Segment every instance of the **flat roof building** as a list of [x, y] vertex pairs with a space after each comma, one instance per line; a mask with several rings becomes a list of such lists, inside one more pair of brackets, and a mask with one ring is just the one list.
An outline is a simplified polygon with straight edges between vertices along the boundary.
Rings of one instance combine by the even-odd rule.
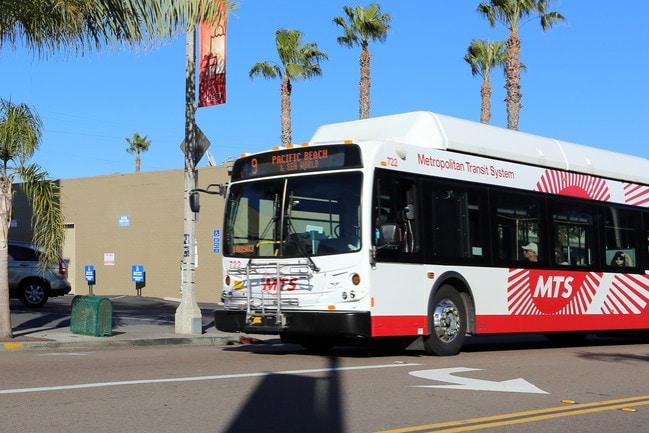
[[[85, 266], [94, 266], [96, 282], [93, 288], [94, 295], [137, 295], [136, 285], [132, 280], [132, 265], [144, 266], [145, 284], [141, 291], [141, 295], [164, 298], [181, 298], [181, 265], [184, 248], [184, 170], [177, 169], [60, 180], [61, 198], [66, 225], [66, 239], [62, 256], [69, 262], [69, 278], [74, 294], [89, 294], [89, 289], [84, 272]], [[195, 247], [197, 264], [195, 276], [196, 298], [198, 302], [219, 302], [222, 283], [222, 260], [219, 237], [224, 209], [224, 197], [217, 195], [200, 194], [201, 210], [197, 217]], [[19, 240], [31, 240], [31, 209], [23, 194], [17, 189], [9, 238]], [[198, 168], [198, 184], [200, 189], [210, 184], [225, 184], [228, 180], [227, 166], [211, 166]]]

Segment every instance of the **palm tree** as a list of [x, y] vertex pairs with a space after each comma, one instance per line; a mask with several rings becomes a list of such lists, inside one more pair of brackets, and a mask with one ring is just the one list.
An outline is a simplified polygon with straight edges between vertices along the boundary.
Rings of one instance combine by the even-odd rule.
[[303, 32], [296, 30], [278, 29], [276, 33], [276, 45], [281, 65], [267, 61], [256, 63], [251, 69], [248, 76], [252, 79], [257, 76], [268, 78], [281, 78], [282, 82], [280, 87], [281, 97], [281, 141], [282, 145], [290, 144], [292, 140], [291, 121], [291, 97], [292, 87], [291, 80], [306, 79], [323, 75], [319, 62], [328, 58], [327, 54], [319, 50], [316, 43], [302, 44]]
[[226, 14], [239, 5], [231, 0], [204, 1], [200, 0], [135, 0], [125, 1], [103, 0], [22, 0], [20, 1], [0, 1], [0, 49], [7, 45], [15, 48], [19, 45], [44, 55], [59, 53], [82, 55], [93, 50], [100, 50], [108, 45], [113, 48], [125, 45], [137, 47], [146, 42], [157, 43], [162, 39], [167, 40], [190, 29], [195, 28], [197, 23], [205, 21], [211, 24], [216, 23], [223, 17], [223, 10]]
[[143, 152], [148, 150], [151, 143], [151, 141], [147, 140], [147, 136], [142, 137], [139, 133], [135, 132], [132, 139], [126, 138], [126, 140], [130, 146], [126, 150], [129, 154], [135, 153], [136, 157], [135, 164], [135, 171], [136, 173], [140, 172], [140, 165], [141, 159], [140, 154]]
[[557, 12], [549, 12], [548, 8], [552, 0], [491, 0], [479, 4], [477, 11], [488, 18], [492, 27], [494, 29], [498, 21], [510, 31], [506, 43], [506, 62], [505, 67], [507, 96], [505, 100], [507, 111], [509, 129], [518, 130], [519, 116], [521, 108], [520, 76], [521, 68], [520, 61], [521, 41], [518, 36], [518, 29], [527, 22], [522, 21], [532, 15], [538, 15], [543, 32], [558, 22], [567, 20]]
[[360, 64], [359, 103], [359, 119], [365, 119], [369, 118], [370, 108], [370, 63], [371, 57], [368, 46], [370, 40], [383, 42], [387, 39], [387, 34], [391, 28], [389, 24], [392, 18], [388, 13], [381, 14], [380, 6], [374, 2], [364, 9], [359, 4], [354, 8], [347, 6], [343, 7], [347, 20], [343, 17], [334, 17], [333, 22], [343, 28], [344, 35], [337, 38], [338, 43], [349, 48], [356, 46], [361, 46], [361, 53], [359, 59]]
[[[132, 0], [128, 1], [98, 0], [36, 0], [0, 1], [0, 49], [8, 46], [15, 49], [19, 46], [46, 56], [58, 53], [79, 55], [108, 46], [112, 49], [128, 46], [137, 48], [148, 42], [155, 44], [189, 30], [194, 30], [200, 21], [216, 26], [237, 4], [229, 0], [218, 0], [206, 2], [201, 0]], [[0, 151], [4, 164], [0, 176], [0, 211], [4, 218], [0, 235], [0, 337], [12, 337], [8, 295], [7, 262], [7, 238], [13, 200], [11, 186], [16, 176], [22, 180], [24, 193], [32, 199], [34, 235], [34, 242], [46, 250], [41, 255], [42, 266], [54, 261], [54, 256], [60, 249], [63, 239], [62, 213], [57, 200], [59, 192], [56, 184], [46, 179], [47, 174], [36, 165], [26, 165], [40, 141], [42, 125], [39, 118], [25, 105], [16, 105], [1, 101]]]
[[480, 118], [482, 123], [488, 124], [491, 117], [491, 105], [490, 100], [492, 93], [492, 89], [490, 83], [490, 76], [493, 69], [504, 65], [506, 59], [505, 48], [505, 41], [493, 42], [486, 40], [473, 39], [467, 50], [464, 60], [470, 65], [473, 76], [479, 75], [484, 79], [481, 88], [481, 111]]
[[27, 163], [39, 146], [41, 138], [42, 123], [39, 117], [26, 104], [16, 104], [0, 98], [0, 159], [2, 163], [0, 170], [0, 250], [0, 337], [9, 338], [13, 337], [9, 305], [8, 268], [8, 233], [12, 217], [13, 197], [13, 184], [18, 178], [22, 183], [22, 188], [33, 208], [32, 226], [34, 243], [42, 248], [43, 252], [40, 258], [42, 267], [57, 262], [64, 238], [64, 221], [59, 198], [59, 186], [55, 181], [47, 179], [48, 174], [37, 165]]

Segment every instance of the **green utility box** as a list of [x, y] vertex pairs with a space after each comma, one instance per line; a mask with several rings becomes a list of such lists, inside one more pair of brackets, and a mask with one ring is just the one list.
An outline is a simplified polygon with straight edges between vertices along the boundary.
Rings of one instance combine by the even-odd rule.
[[112, 335], [112, 315], [113, 309], [112, 302], [107, 298], [96, 296], [91, 296], [77, 295], [72, 299], [71, 310], [70, 329], [71, 333], [99, 336], [108, 336]]

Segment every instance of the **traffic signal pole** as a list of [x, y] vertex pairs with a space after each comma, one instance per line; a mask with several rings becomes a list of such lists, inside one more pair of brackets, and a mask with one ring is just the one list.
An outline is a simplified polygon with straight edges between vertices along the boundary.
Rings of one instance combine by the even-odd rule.
[[196, 127], [195, 122], [196, 104], [195, 100], [196, 96], [196, 68], [195, 64], [196, 60], [195, 48], [196, 44], [196, 29], [188, 29], [186, 36], [186, 89], [184, 175], [184, 229], [183, 252], [181, 271], [181, 302], [175, 313], [175, 332], [179, 334], [202, 334], [202, 315], [196, 300], [195, 289], [195, 275], [196, 253], [195, 248], [196, 226], [196, 214], [190, 209], [190, 197], [191, 191], [197, 189], [196, 152]]

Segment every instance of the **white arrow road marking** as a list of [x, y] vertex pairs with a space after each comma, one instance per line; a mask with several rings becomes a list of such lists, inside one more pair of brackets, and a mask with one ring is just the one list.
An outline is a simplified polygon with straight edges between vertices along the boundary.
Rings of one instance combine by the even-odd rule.
[[482, 370], [470, 368], [457, 367], [451, 368], [423, 370], [408, 373], [413, 376], [436, 381], [452, 383], [454, 385], [420, 385], [416, 387], [422, 387], [487, 391], [513, 392], [520, 393], [526, 393], [549, 394], [521, 378], [507, 380], [500, 382], [454, 376], [453, 373], [457, 373]]

